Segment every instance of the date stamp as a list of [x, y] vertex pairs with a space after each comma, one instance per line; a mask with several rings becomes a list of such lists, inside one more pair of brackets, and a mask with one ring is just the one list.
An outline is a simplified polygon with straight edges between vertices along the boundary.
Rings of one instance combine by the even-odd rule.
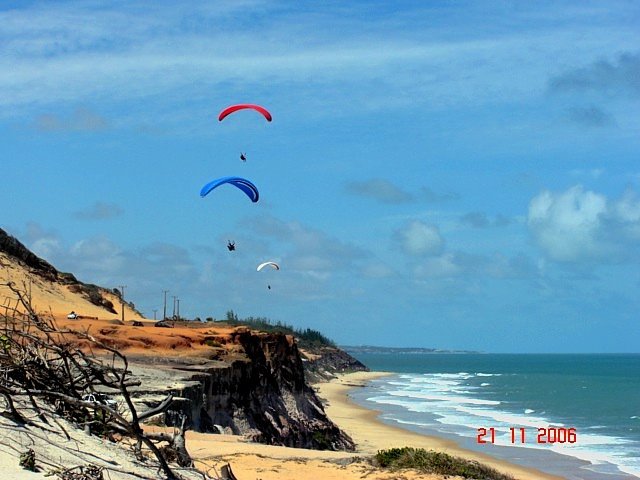
[[[556, 443], [563, 444], [567, 443], [572, 444], [577, 442], [577, 433], [576, 428], [554, 427], [524, 428], [525, 427], [510, 427], [507, 432], [507, 443], [510, 438], [510, 444], [523, 444], [527, 443], [548, 444], [554, 444]], [[488, 428], [481, 427], [477, 429], [477, 444], [494, 444], [496, 441], [496, 429], [492, 427]]]

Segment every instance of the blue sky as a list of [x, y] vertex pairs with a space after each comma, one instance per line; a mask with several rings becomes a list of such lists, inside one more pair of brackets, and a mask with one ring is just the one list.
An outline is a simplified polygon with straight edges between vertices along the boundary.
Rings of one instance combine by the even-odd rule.
[[[235, 0], [215, 2], [6, 2], [0, 3], [0, 135], [2, 227], [61, 270], [73, 272], [80, 280], [109, 287], [127, 285], [125, 296], [149, 317], [162, 310], [162, 290], [179, 297], [182, 315], [222, 318], [230, 308], [241, 316], [260, 316], [322, 331], [340, 343], [468, 349], [496, 352], [637, 352], [640, 341], [640, 8], [637, 2], [303, 2]], [[221, 187], [202, 200], [197, 193], [206, 182], [225, 175], [245, 176], [257, 185], [262, 199], [255, 205], [234, 187]], [[227, 105], [244, 102], [263, 104], [275, 117], [271, 124], [252, 111], [239, 112], [218, 123], [217, 114]], [[256, 272], [257, 263], [276, 260], [282, 269]], [[228, 238], [236, 241], [236, 252], [225, 249]]]

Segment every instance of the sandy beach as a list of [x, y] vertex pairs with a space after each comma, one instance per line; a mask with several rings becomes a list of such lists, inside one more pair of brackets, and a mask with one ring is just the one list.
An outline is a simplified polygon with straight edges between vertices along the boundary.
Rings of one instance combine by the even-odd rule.
[[385, 424], [377, 418], [378, 413], [358, 406], [349, 399], [348, 393], [351, 389], [362, 387], [370, 380], [387, 374], [378, 372], [357, 372], [341, 376], [330, 382], [313, 385], [325, 404], [325, 408], [330, 418], [353, 438], [357, 445], [357, 452], [328, 452], [272, 446], [250, 443], [237, 436], [216, 435], [188, 432], [186, 445], [200, 467], [206, 470], [214, 467], [218, 469], [229, 461], [234, 472], [241, 480], [336, 479], [352, 480], [366, 478], [370, 480], [385, 479], [445, 479], [438, 475], [427, 475], [414, 471], [392, 472], [372, 467], [367, 459], [381, 449], [408, 446], [435, 450], [484, 463], [519, 480], [558, 480], [562, 478], [511, 464], [474, 452], [460, 448], [455, 442], [435, 437], [429, 437]]

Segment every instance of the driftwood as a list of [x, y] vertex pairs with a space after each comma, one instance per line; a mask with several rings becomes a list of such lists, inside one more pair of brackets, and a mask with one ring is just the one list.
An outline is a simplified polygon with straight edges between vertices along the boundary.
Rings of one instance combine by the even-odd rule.
[[78, 466], [70, 468], [57, 474], [63, 480], [104, 480], [103, 472], [103, 468], [92, 465], [88, 465], [86, 466]]
[[221, 468], [221, 480], [238, 480], [236, 476], [232, 473], [231, 467], [229, 463], [228, 463]]
[[186, 420], [186, 416], [182, 417], [181, 427], [171, 435], [166, 433], [150, 433], [146, 435], [153, 440], [163, 441], [167, 442], [175, 454], [177, 463], [182, 467], [193, 467], [193, 462], [186, 448], [185, 430]]
[[[24, 398], [43, 423], [49, 423], [41, 402], [55, 406], [56, 412], [71, 421], [100, 433], [117, 432], [135, 439], [137, 456], [142, 456], [141, 449], [143, 445], [150, 450], [157, 461], [166, 479], [173, 480], [181, 478], [169, 465], [159, 446], [158, 442], [167, 442], [176, 453], [179, 465], [185, 467], [193, 465], [185, 445], [185, 421], [174, 435], [145, 433], [140, 422], [167, 410], [174, 399], [170, 394], [157, 406], [141, 413], [137, 411], [132, 401], [129, 388], [140, 383], [131, 379], [126, 357], [117, 350], [91, 336], [88, 331], [81, 331], [58, 328], [53, 319], [39, 316], [32, 308], [29, 299], [9, 281], [5, 286], [12, 290], [18, 300], [15, 306], [4, 306], [5, 314], [0, 317], [0, 396], [4, 398], [6, 410], [2, 415], [21, 425], [29, 423], [24, 414], [20, 412], [16, 400]], [[83, 400], [84, 395], [108, 392], [121, 398], [123, 403], [116, 405]], [[68, 471], [69, 478], [86, 478], [87, 472], [75, 468]], [[92, 352], [98, 351], [109, 360], [100, 360]], [[92, 474], [99, 475], [97, 470], [90, 470]], [[87, 345], [91, 353], [85, 352]]]

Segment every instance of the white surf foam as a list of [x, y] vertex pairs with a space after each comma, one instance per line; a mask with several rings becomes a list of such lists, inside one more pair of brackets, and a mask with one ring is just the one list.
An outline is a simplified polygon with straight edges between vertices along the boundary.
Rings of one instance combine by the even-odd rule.
[[[640, 459], [634, 451], [638, 447], [637, 442], [595, 432], [604, 426], [598, 425], [577, 431], [577, 442], [571, 443], [537, 444], [538, 428], [567, 428], [564, 424], [547, 418], [544, 409], [538, 413], [533, 409], [527, 407], [520, 413], [509, 412], [500, 407], [501, 401], [475, 398], [472, 387], [462, 384], [473, 375], [462, 372], [456, 374], [403, 375], [401, 381], [386, 382], [383, 387], [383, 394], [368, 399], [373, 402], [398, 406], [414, 414], [414, 419], [393, 414], [385, 417], [404, 425], [436, 430], [475, 439], [480, 427], [495, 429], [495, 443], [499, 445], [550, 451], [590, 462], [590, 469], [605, 474], [615, 468], [631, 475], [640, 475]], [[433, 423], [428, 423], [415, 414], [433, 414]], [[524, 444], [517, 443], [521, 428], [525, 428], [526, 440]], [[512, 444], [510, 427], [516, 428], [516, 443]], [[481, 373], [478, 377], [500, 376], [496, 374]], [[480, 386], [489, 386], [488, 382]]]

